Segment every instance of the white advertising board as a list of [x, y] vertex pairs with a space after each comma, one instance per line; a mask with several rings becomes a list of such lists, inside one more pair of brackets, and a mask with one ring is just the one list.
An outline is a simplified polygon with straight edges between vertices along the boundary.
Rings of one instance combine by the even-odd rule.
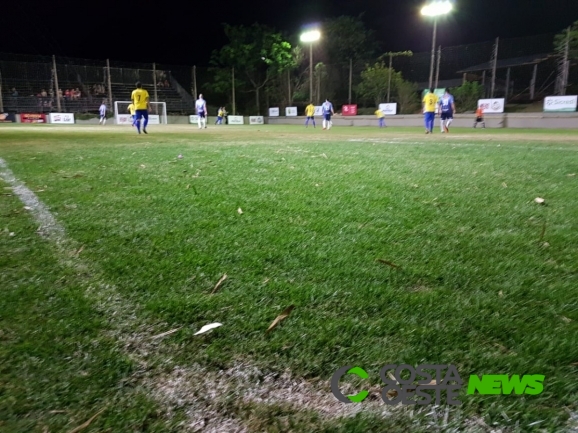
[[243, 116], [233, 116], [229, 115], [228, 118], [228, 124], [231, 125], [243, 125], [244, 123], [244, 121]]
[[286, 116], [297, 116], [297, 107], [286, 107]]
[[264, 124], [264, 120], [263, 116], [250, 116], [249, 119], [249, 124], [252, 125], [262, 125]]
[[60, 124], [73, 124], [75, 123], [74, 114], [72, 113], [50, 113], [49, 118], [49, 123]]
[[315, 106], [315, 110], [314, 115], [316, 116], [320, 116], [324, 113], [323, 112], [322, 106]]
[[272, 107], [270, 108], [269, 109], [269, 117], [278, 117], [280, 115], [279, 112], [279, 107]]
[[482, 107], [484, 114], [493, 113], [503, 113], [505, 106], [505, 98], [499, 98], [497, 99], [482, 99], [478, 100], [478, 108]]
[[396, 115], [397, 113], [397, 103], [381, 103], [383, 104], [379, 104], [379, 109], [386, 115]]
[[[127, 114], [117, 114], [116, 116], [117, 124], [122, 125], [132, 125], [133, 120], [131, 115]], [[156, 125], [160, 124], [160, 115], [149, 115], [148, 121], [148, 125]], [[141, 125], [143, 124], [144, 120], [144, 119], [141, 118]]]
[[545, 98], [544, 103], [544, 112], [575, 112], [578, 105], [578, 96], [574, 95], [572, 96], [550, 96]]

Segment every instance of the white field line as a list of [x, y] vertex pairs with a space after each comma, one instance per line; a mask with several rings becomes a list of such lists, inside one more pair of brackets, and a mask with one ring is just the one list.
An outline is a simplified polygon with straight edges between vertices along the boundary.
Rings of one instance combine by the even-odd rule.
[[[197, 365], [186, 368], [176, 366], [171, 360], [171, 349], [167, 343], [151, 338], [167, 328], [167, 324], [146, 325], [139, 320], [137, 314], [140, 308], [122, 298], [114, 286], [105, 283], [99, 273], [75, 254], [79, 247], [75, 241], [67, 237], [64, 228], [54, 217], [47, 206], [27, 187], [15, 177], [4, 160], [0, 157], [0, 178], [9, 185], [39, 225], [38, 233], [57, 247], [59, 260], [65, 265], [72, 268], [81, 274], [90, 276], [86, 284], [86, 295], [95, 302], [95, 306], [108, 317], [114, 336], [121, 344], [126, 354], [139, 365], [139, 374], [150, 394], [165, 408], [169, 418], [174, 409], [183, 409], [187, 415], [187, 423], [181, 426], [183, 431], [226, 432], [234, 433], [247, 431], [240, 421], [232, 418], [220, 408], [226, 406], [222, 403], [232, 394], [237, 395], [241, 403], [286, 404], [298, 409], [315, 411], [325, 418], [333, 418], [353, 415], [369, 405], [340, 404], [330, 393], [328, 384], [314, 386], [302, 379], [297, 379], [286, 373], [276, 378], [246, 364], [238, 364], [225, 371], [216, 372]], [[166, 371], [167, 364], [173, 369], [168, 375], [150, 369], [152, 359]]]

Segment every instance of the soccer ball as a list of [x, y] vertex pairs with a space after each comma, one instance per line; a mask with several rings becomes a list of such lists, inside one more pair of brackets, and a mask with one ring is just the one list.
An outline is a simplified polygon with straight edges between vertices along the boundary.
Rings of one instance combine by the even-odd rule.
[[180, 153], [178, 156], [178, 159], [182, 159], [183, 157], [182, 153], [181, 155]]

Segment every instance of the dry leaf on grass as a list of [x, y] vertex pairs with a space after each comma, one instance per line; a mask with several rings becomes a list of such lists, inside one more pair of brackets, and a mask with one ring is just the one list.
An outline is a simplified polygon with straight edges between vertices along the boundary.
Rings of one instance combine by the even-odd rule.
[[146, 167], [143, 163], [142, 165], [141, 163], [140, 168], [146, 168]]
[[503, 292], [501, 289], [498, 294], [500, 296], [498, 297], [503, 297]]
[[543, 204], [545, 203], [545, 199], [541, 198], [542, 197], [538, 197], [534, 199], [535, 202], [539, 204]]
[[504, 181], [502, 184], [502, 187], [507, 188], [508, 187], [506, 183]]
[[181, 327], [179, 327], [165, 332], [151, 337], [153, 339], [158, 339], [175, 333], [181, 329]]
[[292, 305], [288, 307], [278, 316], [276, 318], [271, 324], [267, 330], [266, 333], [268, 333], [273, 329], [278, 326], [278, 324], [289, 316], [295, 307], [296, 306]]
[[200, 335], [205, 333], [215, 328], [222, 326], [222, 324], [220, 323], [212, 323], [202, 327], [199, 331], [194, 334], [195, 335]]
[[68, 412], [65, 410], [52, 410], [48, 412], [51, 414], [62, 414]]
[[90, 425], [93, 420], [103, 412], [104, 412], [105, 409], [103, 409], [94, 415], [88, 420], [86, 422], [70, 431], [68, 432], [71, 433], [77, 433], [86, 428]]
[[377, 259], [376, 261], [383, 264], [387, 265], [394, 268], [399, 268], [401, 267], [389, 261], [382, 259]]
[[567, 175], [569, 177], [575, 177], [576, 175], [576, 173], [572, 173]]
[[243, 212], [241, 208], [239, 207], [237, 211], [239, 214], [243, 214]]
[[76, 257], [77, 256], [83, 251], [84, 247], [84, 245], [80, 247], [75, 253]]
[[219, 288], [223, 282], [227, 279], [227, 275], [225, 273], [217, 283], [211, 293], [212, 294], [214, 294]]
[[572, 321], [573, 320], [564, 316], [561, 316], [561, 319], [566, 323], [571, 323]]
[[28, 210], [28, 211], [32, 210], [32, 208], [28, 206], [24, 206], [23, 208], [24, 210]]

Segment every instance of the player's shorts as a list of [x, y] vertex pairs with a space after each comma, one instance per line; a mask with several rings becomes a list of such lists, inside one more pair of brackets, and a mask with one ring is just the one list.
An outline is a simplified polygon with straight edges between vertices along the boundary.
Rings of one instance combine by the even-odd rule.
[[441, 120], [448, 120], [453, 119], [453, 113], [452, 111], [444, 112], [442, 110], [441, 115]]
[[483, 117], [476, 117], [476, 122], [482, 122], [484, 121]]
[[101, 114], [100, 117], [100, 119], [102, 119], [106, 117], [106, 115]]
[[331, 121], [331, 115], [329, 112], [328, 114], [324, 114], [324, 119], [327, 121]]
[[135, 120], [137, 121], [143, 118], [146, 120], [148, 120], [148, 110], [144, 109], [145, 110], [136, 110], [135, 115]]
[[203, 111], [199, 111], [197, 115], [198, 115], [199, 118], [204, 118], [206, 117], [206, 113]]
[[133, 123], [136, 119], [136, 114], [132, 114], [131, 117], [131, 118], [133, 121]]

